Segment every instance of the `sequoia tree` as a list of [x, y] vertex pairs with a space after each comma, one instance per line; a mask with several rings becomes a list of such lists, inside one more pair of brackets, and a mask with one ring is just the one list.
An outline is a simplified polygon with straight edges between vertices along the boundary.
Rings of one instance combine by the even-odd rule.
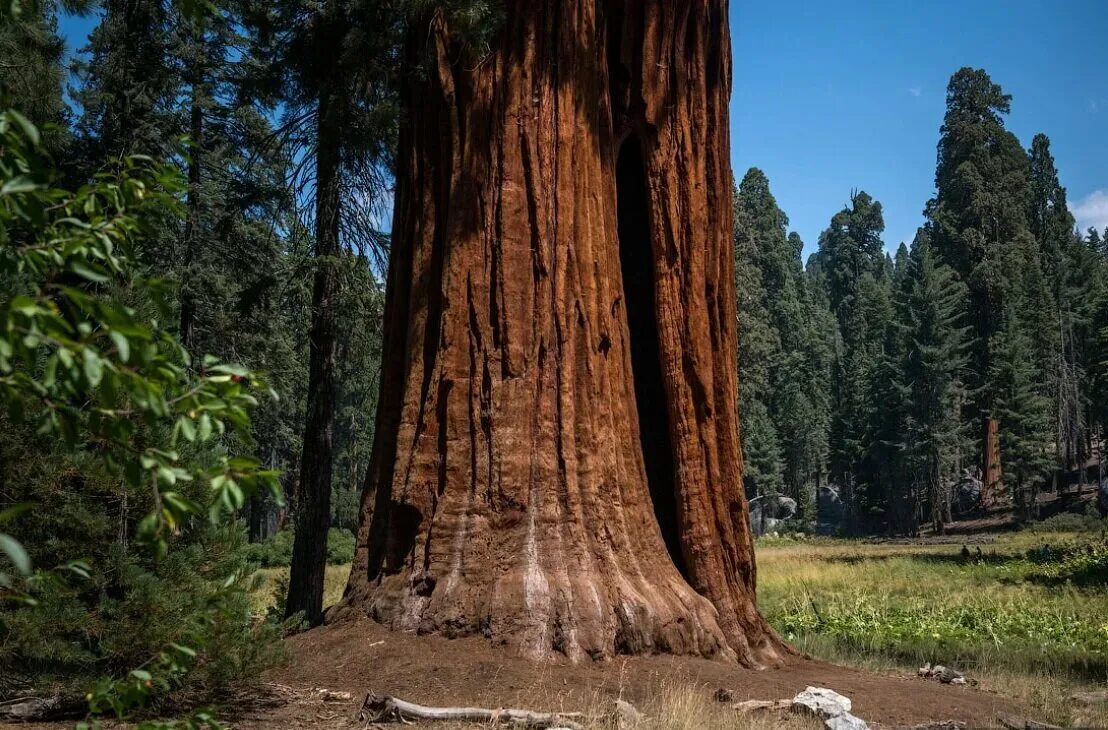
[[731, 72], [726, 0], [665, 3], [647, 0], [510, 0], [488, 55], [472, 59], [440, 12], [410, 25], [405, 62], [423, 69], [406, 80], [386, 307], [381, 396], [352, 574], [338, 615], [359, 610], [394, 628], [455, 635], [481, 634], [534, 658], [561, 652], [572, 660], [651, 651], [729, 657], [751, 666], [775, 665], [787, 651], [755, 608], [755, 565], [744, 494], [736, 412], [736, 323], [732, 260], [728, 112]]

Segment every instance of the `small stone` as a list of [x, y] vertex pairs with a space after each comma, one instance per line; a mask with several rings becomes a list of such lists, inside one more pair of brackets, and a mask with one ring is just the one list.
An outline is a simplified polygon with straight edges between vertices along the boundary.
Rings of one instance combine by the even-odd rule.
[[618, 730], [628, 730], [635, 727], [645, 719], [645, 715], [632, 705], [626, 701], [617, 699], [615, 702], [615, 708], [616, 726]]
[[734, 698], [734, 690], [723, 688], [718, 688], [714, 694], [714, 699], [718, 702], [724, 703], [733, 702]]

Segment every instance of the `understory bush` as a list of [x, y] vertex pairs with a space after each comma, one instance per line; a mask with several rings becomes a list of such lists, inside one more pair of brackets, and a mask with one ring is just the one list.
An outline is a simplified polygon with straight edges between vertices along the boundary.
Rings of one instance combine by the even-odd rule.
[[[250, 544], [247, 548], [247, 555], [250, 561], [263, 568], [287, 567], [291, 565], [294, 535], [292, 530], [281, 530], [266, 540]], [[344, 565], [352, 562], [355, 548], [355, 537], [351, 531], [340, 528], [331, 528], [328, 533], [327, 560], [328, 565]]]
[[157, 701], [210, 702], [234, 685], [251, 679], [281, 659], [278, 625], [254, 619], [249, 594], [255, 579], [240, 529], [211, 523], [204, 516], [189, 520], [170, 541], [165, 555], [159, 558], [134, 537], [135, 523], [147, 510], [142, 494], [122, 492], [95, 473], [94, 465], [78, 460], [32, 488], [38, 500], [51, 500], [52, 509], [31, 511], [18, 521], [14, 532], [37, 565], [57, 565], [69, 557], [80, 557], [88, 576], [60, 573], [35, 582], [29, 593], [33, 601], [8, 608], [0, 632], [0, 675], [8, 678], [0, 690], [5, 696], [31, 691], [70, 699], [84, 696], [105, 678], [130, 677], [131, 671], [169, 662], [164, 652], [182, 652], [177, 663], [188, 667], [171, 670]]

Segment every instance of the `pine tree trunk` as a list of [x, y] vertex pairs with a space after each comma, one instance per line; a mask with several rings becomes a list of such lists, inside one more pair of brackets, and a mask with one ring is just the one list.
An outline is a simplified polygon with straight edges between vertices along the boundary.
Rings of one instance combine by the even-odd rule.
[[982, 483], [983, 501], [988, 508], [1009, 503], [1003, 482], [999, 434], [999, 420], [987, 416], [984, 423], [983, 466]]
[[327, 538], [331, 517], [331, 493], [334, 431], [338, 288], [339, 227], [341, 143], [342, 126], [338, 100], [323, 91], [319, 101], [316, 159], [316, 231], [315, 270], [309, 340], [309, 372], [306, 415], [295, 518], [295, 533], [286, 617], [302, 611], [310, 624], [322, 621], [322, 601], [326, 566]]
[[730, 52], [725, 0], [661, 3], [642, 0], [518, 0], [509, 3], [498, 46], [481, 62], [464, 61], [440, 16], [411, 30], [410, 61], [429, 59], [429, 72], [412, 80], [400, 144], [380, 402], [353, 569], [342, 608], [335, 615], [361, 610], [394, 628], [454, 635], [481, 634], [532, 657], [560, 653], [574, 659], [653, 651], [731, 657], [751, 666], [775, 665], [787, 651], [755, 608], [755, 567], [738, 439], [728, 115]]
[[[190, 86], [190, 142], [188, 169], [187, 214], [183, 235], [183, 254], [181, 277], [179, 329], [182, 344], [191, 352], [195, 342], [196, 304], [192, 269], [195, 262], [200, 223], [200, 199], [201, 167], [204, 149], [204, 121], [201, 103], [203, 95], [202, 74], [198, 58], [194, 57], [190, 62], [189, 72]], [[203, 52], [202, 44], [198, 39], [191, 49], [196, 56]], [[198, 36], [202, 31], [194, 30]]]

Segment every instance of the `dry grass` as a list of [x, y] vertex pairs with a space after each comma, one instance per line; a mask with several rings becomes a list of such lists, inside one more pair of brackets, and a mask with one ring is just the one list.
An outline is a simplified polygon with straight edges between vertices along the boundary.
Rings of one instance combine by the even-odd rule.
[[709, 688], [676, 680], [663, 683], [661, 689], [650, 703], [640, 708], [648, 718], [642, 727], [660, 730], [731, 730], [735, 728], [748, 728], [752, 730], [769, 730], [773, 728], [787, 728], [802, 730], [821, 728], [823, 723], [815, 719], [786, 712], [760, 712], [741, 714], [729, 706], [715, 701]]

